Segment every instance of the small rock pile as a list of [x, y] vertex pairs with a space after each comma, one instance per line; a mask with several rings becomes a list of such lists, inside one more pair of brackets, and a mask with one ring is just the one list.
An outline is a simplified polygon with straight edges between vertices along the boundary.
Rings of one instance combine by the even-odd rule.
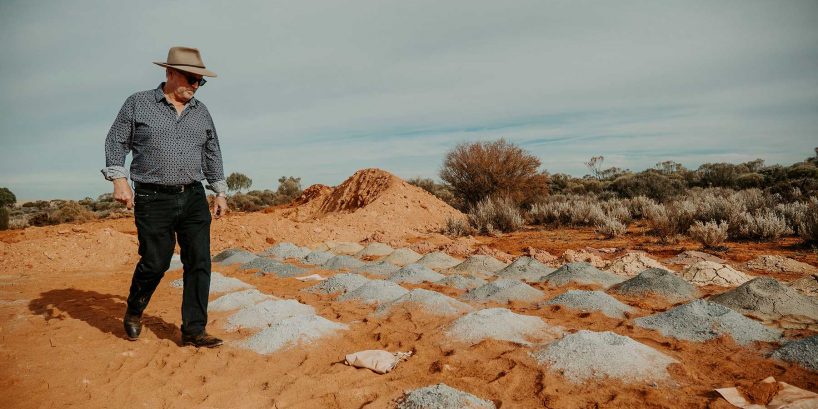
[[397, 283], [404, 283], [419, 284], [423, 282], [436, 282], [446, 277], [420, 264], [409, 264], [388, 276], [387, 280]]
[[783, 285], [772, 277], [758, 277], [730, 291], [711, 297], [710, 301], [724, 305], [738, 312], [764, 320], [775, 320], [785, 316], [802, 316], [814, 321], [818, 321], [818, 300], [801, 294], [796, 290]]
[[499, 279], [472, 290], [463, 295], [463, 299], [477, 301], [490, 301], [502, 303], [506, 303], [510, 301], [518, 301], [529, 302], [538, 300], [543, 298], [544, 294], [540, 291], [520, 281], [507, 279]]
[[612, 287], [610, 291], [629, 296], [641, 297], [650, 294], [654, 294], [672, 302], [688, 301], [697, 297], [698, 293], [697, 288], [674, 273], [663, 269], [651, 268], [628, 280], [618, 284]]
[[754, 278], [742, 272], [738, 271], [727, 265], [708, 261], [700, 261], [685, 268], [681, 273], [681, 277], [692, 283], [701, 286], [711, 284], [721, 286], [738, 286]]
[[481, 399], [473, 395], [450, 387], [442, 383], [425, 387], [408, 392], [398, 404], [397, 409], [495, 409], [496, 407], [493, 402]]
[[530, 256], [522, 256], [514, 260], [511, 264], [497, 272], [496, 276], [503, 279], [513, 279], [531, 282], [538, 282], [545, 276], [555, 271], [555, 269], [547, 266]]
[[651, 258], [643, 252], [630, 252], [612, 261], [608, 267], [607, 270], [615, 274], [630, 277], [637, 275], [647, 269], [651, 268], [668, 269], [663, 264]]
[[632, 312], [632, 308], [603, 292], [597, 291], [570, 290], [543, 303], [543, 305], [559, 305], [585, 312], [595, 311], [599, 311], [608, 316], [614, 318], [625, 318], [625, 312]]
[[491, 308], [472, 312], [457, 319], [447, 327], [446, 335], [454, 339], [471, 344], [475, 344], [487, 339], [504, 340], [526, 345], [530, 345], [529, 341], [540, 342], [554, 339], [563, 333], [562, 328], [548, 325], [539, 317], [516, 314], [506, 308]]
[[545, 277], [543, 280], [552, 286], [564, 286], [571, 282], [579, 284], [592, 285], [598, 285], [604, 288], [608, 288], [615, 284], [622, 282], [624, 278], [598, 269], [586, 262], [573, 262], [564, 265]]

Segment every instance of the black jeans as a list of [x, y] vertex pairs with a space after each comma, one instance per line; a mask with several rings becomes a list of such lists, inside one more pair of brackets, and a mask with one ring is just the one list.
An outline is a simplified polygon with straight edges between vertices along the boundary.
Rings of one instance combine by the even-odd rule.
[[178, 237], [184, 271], [183, 279], [184, 283], [182, 305], [182, 333], [193, 336], [204, 331], [207, 321], [207, 311], [211, 272], [210, 245], [210, 232], [211, 214], [202, 183], [197, 183], [191, 188], [187, 188], [181, 193], [172, 193], [160, 192], [139, 187], [135, 188], [135, 221], [138, 235], [140, 260], [135, 269], [127, 302], [129, 313], [141, 315], [169, 266]]

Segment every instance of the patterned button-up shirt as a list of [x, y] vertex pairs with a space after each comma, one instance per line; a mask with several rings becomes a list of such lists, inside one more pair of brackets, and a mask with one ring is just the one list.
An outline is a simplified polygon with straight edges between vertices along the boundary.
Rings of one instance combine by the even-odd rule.
[[130, 96], [122, 106], [107, 136], [105, 144], [106, 168], [101, 170], [107, 180], [129, 177], [124, 167], [127, 154], [132, 151], [130, 174], [131, 179], [138, 182], [171, 185], [187, 184], [206, 179], [215, 192], [227, 191], [220, 149], [215, 127], [206, 106], [195, 98], [191, 98], [180, 115], [163, 93], [164, 82], [155, 89], [138, 92]]

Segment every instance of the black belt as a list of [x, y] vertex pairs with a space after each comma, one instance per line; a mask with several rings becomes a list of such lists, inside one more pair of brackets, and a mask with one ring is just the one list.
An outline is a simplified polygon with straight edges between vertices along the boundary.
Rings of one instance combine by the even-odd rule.
[[198, 186], [201, 187], [201, 182], [193, 182], [189, 184], [183, 185], [162, 185], [158, 184], [137, 182], [135, 180], [134, 184], [136, 189], [143, 189], [157, 192], [170, 193], [180, 193], [184, 191]]

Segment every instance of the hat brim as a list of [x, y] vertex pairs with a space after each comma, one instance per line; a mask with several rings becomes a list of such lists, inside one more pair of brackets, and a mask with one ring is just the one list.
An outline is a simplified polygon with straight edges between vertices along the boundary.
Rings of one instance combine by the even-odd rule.
[[172, 68], [181, 71], [187, 72], [204, 76], [209, 77], [217, 77], [217, 74], [211, 71], [204, 68], [193, 67], [189, 66], [173, 65], [167, 64], [163, 62], [152, 62], [155, 64], [163, 67]]

